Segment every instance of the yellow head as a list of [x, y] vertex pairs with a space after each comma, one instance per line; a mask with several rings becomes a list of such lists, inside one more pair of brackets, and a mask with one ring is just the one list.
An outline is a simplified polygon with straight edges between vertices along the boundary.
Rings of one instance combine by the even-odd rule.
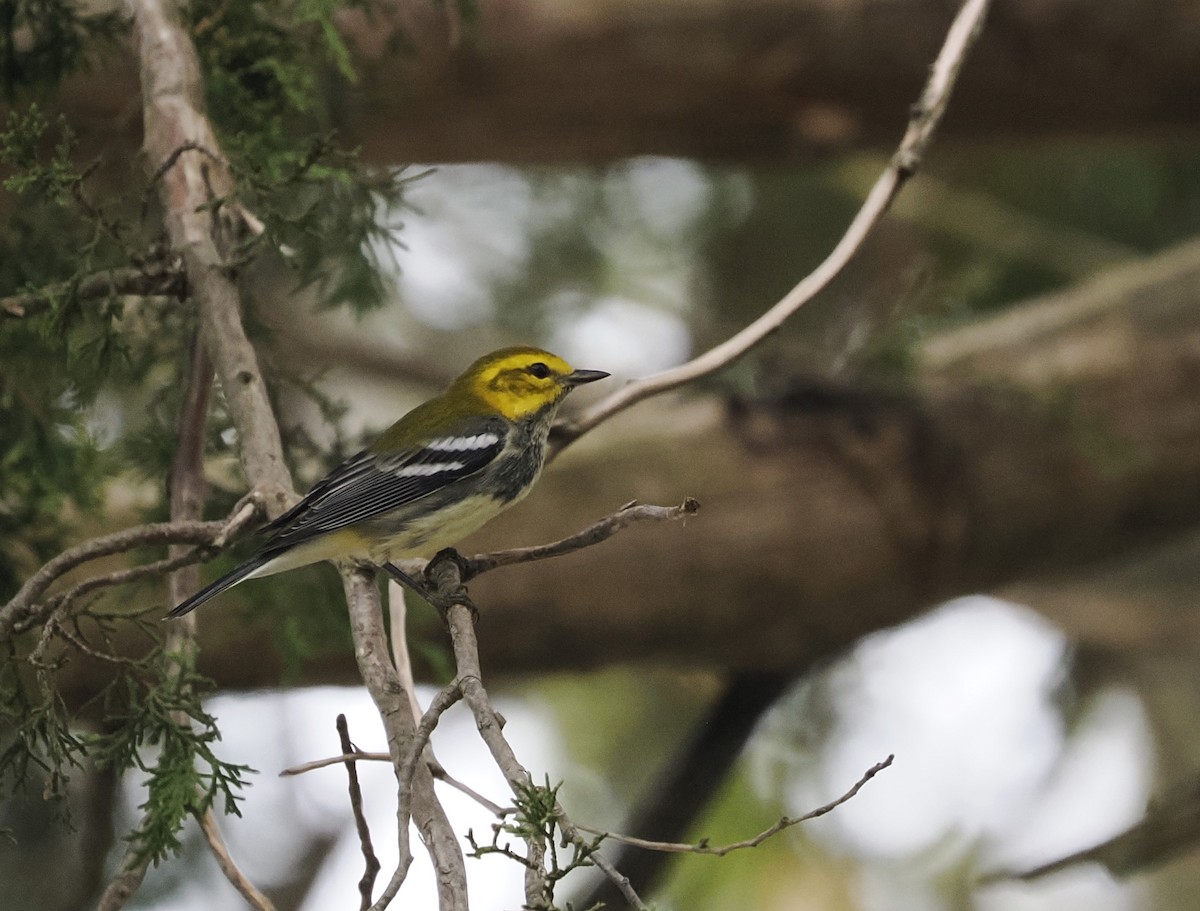
[[455, 381], [450, 390], [467, 392], [510, 420], [518, 420], [558, 403], [573, 387], [607, 377], [608, 373], [592, 370], [576, 370], [561, 358], [549, 352], [531, 347], [510, 347], [493, 352], [478, 359]]

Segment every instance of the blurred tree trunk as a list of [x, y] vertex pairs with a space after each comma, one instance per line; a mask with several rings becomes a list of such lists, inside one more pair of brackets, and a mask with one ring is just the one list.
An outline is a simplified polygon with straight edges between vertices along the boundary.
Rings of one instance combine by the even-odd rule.
[[[363, 83], [329, 89], [342, 94], [343, 128], [377, 162], [492, 160], [535, 162], [602, 161], [640, 153], [747, 161], [777, 161], [833, 146], [894, 143], [958, 3], [943, 0], [595, 0], [565, 3], [542, 0], [481, 0], [480, 21], [455, 40], [456, 23], [441, 5], [397, 2], [392, 26], [347, 15], [343, 27], [372, 63]], [[981, 42], [968, 66], [940, 139], [1113, 134], [1150, 137], [1181, 130], [1195, 134], [1200, 112], [1200, 4], [1186, 0], [1012, 0], [995, 6]], [[136, 84], [126, 56], [74, 82], [67, 103], [76, 122], [125, 123], [131, 148], [136, 145], [138, 112], [127, 104]]]
[[[794, 669], [842, 651], [864, 635], [900, 622], [945, 598], [1041, 578], [1074, 579], [1194, 529], [1200, 510], [1200, 315], [1192, 299], [1200, 277], [1200, 242], [1103, 273], [1088, 283], [928, 341], [912, 390], [900, 393], [799, 381], [778, 403], [730, 412], [709, 400], [647, 403], [588, 437], [551, 467], [530, 500], [477, 535], [464, 550], [538, 543], [568, 534], [629, 500], [669, 503], [694, 495], [704, 506], [684, 525], [632, 528], [599, 546], [556, 560], [495, 571], [473, 582], [488, 673], [531, 672], [642, 660], [723, 669]], [[1182, 646], [1200, 639], [1192, 613], [1088, 589], [1104, 605], [1080, 611], [1045, 587], [1030, 601], [1087, 642], [1128, 645], [1152, 637]], [[244, 628], [244, 613], [212, 605], [201, 622], [202, 671], [230, 688], [272, 685], [281, 667], [267, 631]], [[93, 692], [102, 669], [80, 659], [63, 671], [64, 691], [74, 703]], [[311, 662], [304, 680], [352, 682], [355, 670], [348, 654]]]

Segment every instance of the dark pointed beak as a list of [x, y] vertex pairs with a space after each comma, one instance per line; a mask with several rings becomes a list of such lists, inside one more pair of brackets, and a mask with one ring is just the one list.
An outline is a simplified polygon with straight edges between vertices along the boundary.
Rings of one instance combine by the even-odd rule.
[[597, 381], [610, 376], [608, 372], [593, 370], [577, 369], [562, 378], [562, 382], [567, 386], [571, 388], [580, 385]]

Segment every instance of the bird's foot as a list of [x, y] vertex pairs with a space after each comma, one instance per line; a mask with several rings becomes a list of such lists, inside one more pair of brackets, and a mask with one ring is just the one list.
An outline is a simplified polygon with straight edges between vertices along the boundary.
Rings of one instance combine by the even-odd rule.
[[470, 573], [469, 562], [453, 548], [445, 548], [437, 553], [428, 563], [424, 571], [425, 587], [433, 592], [430, 602], [442, 615], [444, 620], [448, 620], [448, 612], [453, 605], [462, 605], [470, 611], [473, 623], [478, 621], [478, 610], [470, 598], [465, 583]]
[[469, 596], [463, 580], [468, 577], [469, 564], [457, 551], [448, 548], [441, 551], [430, 560], [419, 578], [415, 578], [392, 561], [383, 565], [383, 570], [403, 586], [411, 590], [434, 607], [442, 617], [444, 621], [448, 621], [448, 613], [452, 605], [464, 605], [471, 613], [473, 620], [478, 621], [478, 611]]

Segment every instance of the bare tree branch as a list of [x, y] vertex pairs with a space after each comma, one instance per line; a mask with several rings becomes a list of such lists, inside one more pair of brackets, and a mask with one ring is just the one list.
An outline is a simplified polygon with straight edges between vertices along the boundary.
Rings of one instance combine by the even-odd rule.
[[255, 911], [275, 911], [275, 906], [242, 872], [230, 854], [218, 827], [215, 811], [210, 806], [203, 813], [197, 814], [199, 824], [206, 841], [222, 872], [230, 883]]
[[689, 497], [679, 506], [669, 507], [639, 504], [633, 500], [617, 511], [582, 530], [559, 541], [533, 547], [504, 550], [466, 558], [463, 562], [463, 582], [495, 568], [557, 557], [604, 541], [631, 524], [643, 521], [662, 522], [686, 517], [697, 513], [700, 503]]
[[273, 518], [285, 511], [295, 497], [283, 457], [282, 445], [256, 355], [247, 338], [241, 321], [238, 292], [225, 266], [233, 216], [224, 207], [214, 212], [211, 201], [233, 198], [233, 186], [224, 155], [203, 110], [203, 90], [195, 48], [179, 22], [175, 5], [164, 0], [130, 0], [139, 51], [147, 163], [157, 184], [172, 249], [180, 255], [199, 316], [203, 343], [211, 356], [238, 433], [242, 465], [248, 479], [264, 498], [267, 514]]
[[[343, 571], [342, 577], [348, 603], [358, 668], [383, 722], [391, 762], [398, 775], [400, 766], [411, 741], [415, 726], [407, 697], [387, 656], [387, 641], [381, 618], [378, 597], [373, 585], [373, 573], [366, 570]], [[381, 895], [372, 906], [372, 911], [383, 911], [395, 895], [406, 876], [413, 859], [409, 840], [409, 823], [411, 816], [412, 789], [400, 782], [397, 811], [398, 865]]]
[[286, 768], [279, 773], [279, 777], [290, 777], [327, 767], [340, 764], [361, 761], [390, 761], [390, 755], [386, 753], [355, 750], [339, 755], [315, 760]]
[[648, 850], [670, 853], [690, 853], [723, 856], [738, 850], [757, 847], [780, 832], [799, 824], [827, 814], [856, 796], [865, 784], [893, 763], [894, 755], [889, 755], [886, 759], [869, 768], [850, 789], [838, 798], [799, 817], [782, 817], [776, 823], [749, 839], [718, 846], [711, 846], [706, 839], [693, 844], [652, 841], [581, 825], [576, 826], [581, 830], [613, 841]]
[[908, 128], [888, 167], [876, 181], [844, 235], [824, 261], [759, 318], [722, 343], [682, 365], [627, 384], [573, 420], [556, 426], [548, 458], [604, 421], [644, 399], [715, 373], [736, 361], [782, 326], [795, 312], [827, 286], [851, 260], [889, 208], [897, 193], [919, 168], [927, 148], [943, 116], [967, 53], [980, 33], [991, 0], [966, 0], [951, 26], [921, 96], [911, 112]]
[[[520, 763], [503, 734], [501, 720], [483, 686], [475, 632], [473, 610], [462, 589], [461, 568], [458, 561], [451, 559], [435, 559], [426, 570], [426, 578], [448, 606], [446, 612], [457, 668], [456, 679], [464, 700], [470, 708], [481, 736], [516, 796], [533, 786], [532, 778]], [[587, 851], [592, 862], [609, 877], [632, 906], [642, 909], [645, 905], [629, 883], [599, 852], [595, 852], [557, 803], [555, 809], [559, 828], [568, 840]], [[526, 866], [526, 887], [527, 903], [535, 908], [548, 890], [541, 861], [546, 846], [531, 839]]]
[[113, 269], [86, 276], [78, 281], [57, 284], [39, 290], [0, 298], [0, 313], [15, 318], [22, 318], [49, 308], [53, 300], [67, 295], [86, 300], [114, 296], [134, 295], [142, 297], [157, 296], [183, 297], [186, 291], [185, 275], [178, 267], [149, 264], [145, 266]]
[[[149, 865], [149, 859], [140, 852], [136, 844], [130, 844], [126, 849], [116, 872], [108, 884], [97, 903], [94, 911], [121, 911], [140, 887], [143, 881]], [[146, 824], [147, 820], [144, 816], [138, 828]]]
[[441, 781], [468, 797], [497, 817], [504, 815], [505, 809], [462, 782], [449, 775], [444, 768], [438, 766], [431, 768], [431, 772], [436, 780]]
[[[343, 583], [350, 608], [352, 629], [359, 669], [383, 721], [399, 791], [397, 813], [400, 864], [382, 894], [372, 907], [374, 911], [385, 909], [401, 885], [412, 860], [408, 832], [409, 818], [415, 823], [434, 863], [438, 884], [440, 906], [445, 910], [467, 908], [465, 866], [457, 839], [433, 790], [433, 780], [426, 766], [409, 759], [409, 752], [416, 741], [417, 729], [406, 692], [389, 657], [388, 644], [382, 621], [381, 606], [372, 571], [360, 568], [343, 570]], [[407, 762], [414, 762], [415, 768], [409, 781], [404, 770]]]
[[[33, 575], [10, 601], [0, 609], [0, 640], [46, 621], [51, 614], [63, 616], [77, 598], [94, 590], [166, 573], [186, 565], [199, 562], [215, 553], [250, 524], [258, 514], [259, 502], [255, 496], [250, 496], [242, 500], [226, 520], [207, 522], [196, 520], [165, 522], [136, 527], [86, 541], [56, 556]], [[57, 579], [86, 562], [139, 547], [193, 542], [197, 547], [148, 564], [118, 570], [86, 580], [44, 602], [37, 601]]]
[[187, 543], [210, 547], [219, 546], [243, 528], [254, 515], [253, 505], [243, 502], [226, 521], [198, 521], [164, 522], [139, 526], [88, 540], [66, 550], [49, 561], [30, 577], [12, 599], [0, 609], [0, 640], [10, 635], [15, 624], [58, 578], [86, 562], [140, 547]]
[[[350, 802], [365, 864], [365, 871], [359, 883], [361, 911], [366, 911], [371, 907], [374, 884], [380, 869], [380, 863], [374, 851], [369, 828], [364, 814], [362, 793], [354, 760], [346, 758], [345, 765], [347, 771]], [[349, 735], [347, 718], [344, 714], [338, 714], [336, 721], [337, 730], [344, 757], [355, 751]]]

